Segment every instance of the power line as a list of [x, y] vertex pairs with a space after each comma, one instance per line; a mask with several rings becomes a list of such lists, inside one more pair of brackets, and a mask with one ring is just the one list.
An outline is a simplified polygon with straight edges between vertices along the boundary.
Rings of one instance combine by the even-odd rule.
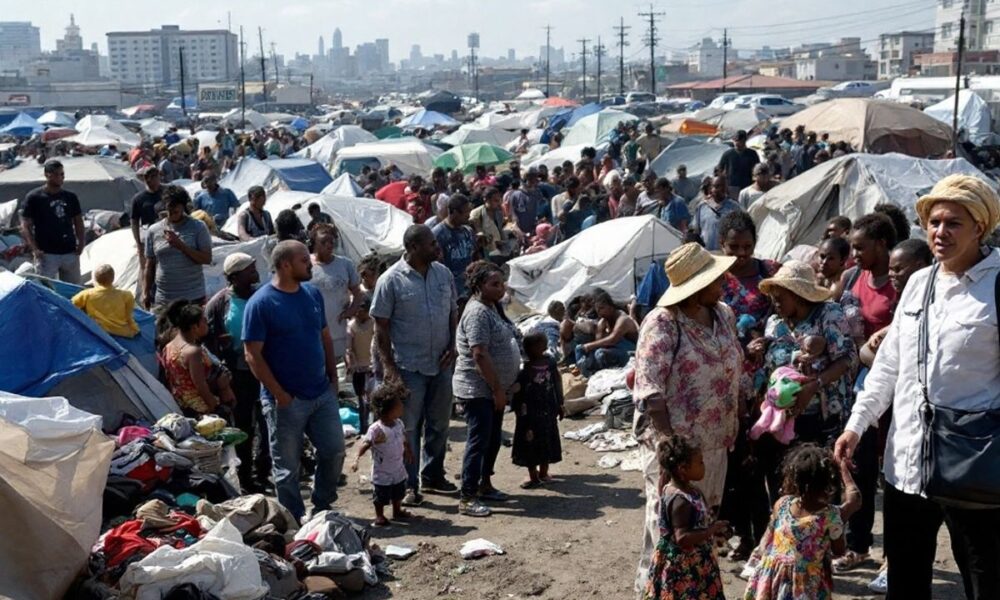
[[630, 44], [625, 39], [627, 31], [632, 28], [624, 25], [624, 18], [620, 16], [620, 25], [613, 28], [617, 31], [619, 40], [617, 44], [619, 48], [619, 94], [624, 96], [625, 81], [624, 70], [624, 48]]
[[640, 12], [638, 16], [649, 19], [649, 26], [647, 34], [646, 43], [650, 50], [650, 87], [651, 91], [655, 96], [656, 90], [655, 59], [655, 47], [658, 40], [656, 33], [656, 18], [666, 15], [664, 12], [655, 12], [651, 3], [649, 12]]
[[586, 72], [586, 60], [588, 52], [587, 49], [587, 43], [591, 40], [587, 38], [582, 38], [577, 40], [582, 46], [581, 56], [582, 62], [582, 78], [583, 82], [582, 86], [582, 104], [586, 104], [586, 97], [587, 99], [586, 88], [587, 79]]
[[549, 24], [544, 27], [546, 34], [546, 46], [545, 75], [545, 93], [546, 97], [550, 97], [550, 56], [551, 46], [550, 35], [552, 28]]

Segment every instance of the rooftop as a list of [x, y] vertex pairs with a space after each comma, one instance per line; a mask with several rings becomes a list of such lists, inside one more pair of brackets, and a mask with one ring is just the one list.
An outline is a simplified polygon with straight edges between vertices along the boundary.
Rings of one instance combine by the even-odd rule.
[[781, 77], [776, 77], [757, 74], [738, 75], [706, 81], [693, 81], [669, 86], [669, 89], [678, 90], [718, 89], [725, 87], [729, 89], [816, 89], [830, 85], [830, 82], [811, 80], [803, 80]]

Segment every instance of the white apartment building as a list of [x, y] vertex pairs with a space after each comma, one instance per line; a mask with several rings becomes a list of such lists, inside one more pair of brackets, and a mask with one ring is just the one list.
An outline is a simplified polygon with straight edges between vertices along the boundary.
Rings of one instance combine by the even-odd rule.
[[181, 51], [183, 49], [185, 83], [234, 81], [239, 73], [237, 36], [226, 30], [205, 30], [185, 31], [174, 25], [164, 25], [160, 29], [138, 32], [111, 32], [107, 33], [109, 62], [111, 77], [124, 83], [170, 86], [179, 86]]
[[879, 41], [878, 66], [878, 79], [887, 79], [908, 75], [914, 64], [914, 55], [933, 51], [935, 37], [933, 33], [902, 31], [903, 32], [882, 34]]
[[40, 37], [40, 30], [30, 22], [0, 22], [0, 70], [7, 71], [17, 70], [30, 61], [37, 58], [41, 55]]
[[689, 72], [698, 74], [703, 77], [717, 78], [723, 76], [724, 66], [724, 50], [722, 46], [710, 38], [704, 38], [700, 43], [692, 47], [688, 55], [688, 60]]
[[964, 7], [966, 19], [965, 42], [967, 50], [1000, 50], [1000, 0], [938, 0], [935, 23], [934, 52], [955, 51], [958, 45], [960, 18]]

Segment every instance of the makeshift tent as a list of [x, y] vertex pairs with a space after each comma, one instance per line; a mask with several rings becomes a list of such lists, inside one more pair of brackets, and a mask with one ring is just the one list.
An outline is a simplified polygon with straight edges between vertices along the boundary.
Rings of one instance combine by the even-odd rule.
[[[992, 118], [990, 108], [986, 101], [973, 90], [963, 89], [959, 94], [958, 122], [960, 131], [964, 130], [967, 139], [977, 145], [981, 145], [991, 137], [991, 124]], [[948, 98], [924, 109], [925, 113], [950, 126], [953, 122], [955, 103], [955, 96], [953, 95]]]
[[310, 158], [318, 162], [328, 169], [332, 167], [338, 152], [342, 149], [351, 147], [360, 143], [367, 143], [376, 142], [378, 138], [371, 133], [356, 125], [344, 125], [335, 129], [307, 147], [297, 152], [293, 156], [297, 158]]
[[116, 429], [126, 414], [154, 421], [164, 414], [180, 411], [170, 394], [133, 356], [67, 300], [52, 291], [9, 272], [0, 272], [0, 314], [17, 316], [0, 320], [0, 377], [0, 390], [31, 396], [64, 395], [75, 407], [101, 416], [107, 429]]
[[438, 112], [425, 109], [420, 109], [401, 120], [397, 125], [401, 128], [412, 128], [433, 129], [437, 127], [454, 127], [459, 125], [458, 121], [444, 114]]
[[568, 146], [582, 144], [590, 146], [597, 146], [609, 140], [611, 132], [615, 130], [620, 123], [624, 122], [639, 121], [638, 117], [629, 113], [612, 109], [607, 109], [584, 117], [572, 125], [564, 137], [562, 143]]
[[716, 126], [696, 119], [684, 118], [682, 119], [675, 119], [660, 128], [660, 133], [678, 133], [684, 135], [692, 135], [713, 136], [717, 134], [720, 129]]
[[713, 175], [714, 169], [729, 146], [724, 144], [698, 140], [693, 138], [679, 138], [667, 146], [651, 163], [650, 167], [658, 176], [663, 177], [674, 178], [677, 166], [684, 164], [687, 168], [687, 176], [700, 183], [704, 177]]
[[[567, 127], [571, 127], [583, 118], [602, 111], [606, 108], [598, 103], [590, 103], [571, 110], [568, 114], [564, 126]], [[554, 125], [555, 118], [550, 122], [550, 126]]]
[[289, 190], [319, 193], [333, 181], [328, 171], [316, 161], [307, 159], [270, 159], [263, 161], [252, 158], [245, 158], [237, 163], [235, 167], [219, 180], [219, 185], [233, 191], [242, 203], [246, 200], [249, 188], [259, 184], [269, 195], [279, 190]]
[[749, 132], [765, 127], [771, 118], [770, 114], [760, 108], [738, 108], [733, 110], [723, 111], [718, 114], [701, 119], [706, 123], [716, 126], [719, 130], [731, 134], [741, 130]]
[[528, 88], [518, 95], [514, 100], [544, 100], [546, 97], [545, 93], [541, 90], [536, 88]]
[[392, 164], [405, 175], [416, 174], [425, 175], [433, 169], [433, 160], [444, 151], [440, 148], [427, 144], [414, 138], [384, 139], [378, 142], [358, 144], [352, 147], [343, 149], [339, 152], [332, 171], [335, 176], [345, 172], [359, 175], [362, 165], [366, 164], [379, 168]]
[[478, 165], [491, 166], [505, 164], [514, 158], [513, 154], [502, 148], [484, 143], [474, 143], [454, 147], [435, 158], [433, 166], [448, 169], [456, 169], [468, 174], [474, 171]]
[[397, 138], [401, 137], [403, 131], [401, 128], [394, 126], [388, 126], [377, 129], [371, 133], [379, 140]]
[[579, 103], [565, 98], [557, 97], [552, 97], [545, 99], [542, 103], [543, 106], [552, 107], [575, 107], [579, 106]]
[[47, 143], [63, 139], [77, 135], [76, 130], [72, 128], [60, 127], [53, 127], [44, 131], [41, 135], [41, 139], [43, 143]]
[[74, 127], [76, 120], [73, 116], [67, 113], [59, 111], [51, 110], [41, 115], [37, 120], [38, 123], [46, 126], [67, 127]]
[[28, 114], [21, 112], [14, 119], [14, 120], [0, 130], [0, 134], [9, 135], [17, 137], [29, 137], [45, 130], [44, 126]]
[[299, 132], [306, 130], [309, 126], [309, 121], [304, 118], [300, 117], [295, 117], [288, 125], [293, 129]]
[[461, 126], [454, 132], [442, 138], [440, 142], [453, 146], [459, 146], [463, 144], [480, 143], [485, 143], [502, 147], [509, 143], [517, 137], [517, 133], [499, 128], [483, 126], [475, 123], [469, 123]]
[[948, 160], [915, 159], [901, 154], [874, 155], [855, 153], [836, 158], [818, 165], [767, 192], [752, 205], [749, 212], [758, 226], [756, 256], [778, 260], [790, 249], [799, 244], [815, 244], [821, 239], [827, 222], [832, 217], [842, 215], [855, 219], [872, 212], [875, 206], [884, 202], [901, 207], [911, 221], [916, 218], [914, 207], [917, 199], [946, 175], [961, 173], [973, 175], [989, 182], [988, 178], [964, 159]]
[[[255, 130], [267, 127], [270, 121], [260, 113], [251, 109], [246, 110], [245, 114], [239, 109], [233, 109], [223, 115], [222, 122], [233, 126]], [[245, 116], [245, 123], [242, 121]]]
[[536, 168], [544, 164], [550, 170], [568, 160], [575, 164], [581, 159], [581, 151], [589, 146], [586, 144], [578, 144], [574, 145], [564, 145], [543, 154], [538, 158], [530, 162], [526, 161], [528, 168]]
[[481, 115], [473, 122], [480, 126], [494, 129], [515, 130], [520, 129], [521, 122], [524, 117], [524, 113], [516, 112], [508, 112], [504, 113], [496, 112], [489, 112]]
[[920, 158], [942, 155], [950, 149], [952, 144], [952, 133], [950, 127], [917, 109], [900, 103], [862, 98], [846, 98], [827, 101], [810, 107], [782, 120], [781, 127], [793, 130], [800, 125], [817, 134], [829, 134], [831, 142], [846, 141], [858, 150], [875, 154], [897, 152]]
[[524, 255], [509, 262], [510, 274], [508, 285], [516, 299], [537, 312], [544, 313], [549, 303], [556, 300], [568, 303], [572, 298], [600, 287], [605, 290], [615, 299], [624, 302], [635, 292], [638, 282], [646, 273], [651, 262], [662, 262], [671, 251], [683, 242], [679, 232], [654, 216], [644, 216], [619, 218], [592, 226], [566, 241], [537, 254]]
[[360, 197], [363, 195], [363, 190], [349, 173], [343, 173], [324, 189], [321, 193], [337, 196]]
[[[77, 195], [80, 201], [82, 211], [97, 209], [120, 211], [129, 209], [133, 195], [146, 188], [126, 163], [109, 158], [88, 156], [86, 157], [60, 157], [65, 173], [64, 187]], [[16, 198], [22, 200], [29, 191], [45, 184], [43, 168], [37, 161], [25, 161], [12, 168], [0, 172], [0, 202]]]
[[120, 112], [130, 118], [135, 119], [153, 116], [157, 111], [157, 106], [154, 104], [140, 104], [122, 109]]
[[149, 118], [140, 122], [140, 126], [143, 134], [154, 138], [159, 137], [164, 137], [173, 126], [170, 122], [157, 118]]
[[207, 147], [212, 149], [214, 153], [218, 146], [217, 137], [220, 131], [212, 130], [199, 130], [189, 136], [198, 140], [199, 153], [202, 148]]
[[453, 93], [443, 90], [429, 90], [418, 95], [416, 99], [424, 108], [428, 110], [446, 114], [459, 112], [461, 109], [461, 99]]
[[31, 398], [0, 391], [0, 530], [6, 533], [0, 537], [0, 579], [3, 598], [62, 599], [79, 572], [86, 566], [92, 545], [97, 541], [102, 521], [102, 500], [115, 443], [101, 432], [101, 417], [72, 407], [64, 397]]
[[[311, 218], [308, 213], [309, 203], [318, 203], [322, 211], [331, 215], [340, 233], [343, 253], [355, 261], [372, 252], [388, 256], [397, 256], [403, 253], [403, 233], [413, 223], [410, 215], [384, 202], [369, 198], [282, 191], [268, 198], [266, 208], [273, 216], [282, 210], [296, 208], [296, 213], [303, 223], [307, 224]], [[224, 231], [235, 233], [237, 229], [237, 218], [248, 207], [245, 203], [225, 224]]]
[[130, 131], [122, 124], [105, 115], [87, 115], [76, 123], [75, 127], [79, 134], [67, 140], [86, 146], [101, 146], [115, 143], [120, 149], [127, 149], [139, 145], [140, 141], [140, 136]]

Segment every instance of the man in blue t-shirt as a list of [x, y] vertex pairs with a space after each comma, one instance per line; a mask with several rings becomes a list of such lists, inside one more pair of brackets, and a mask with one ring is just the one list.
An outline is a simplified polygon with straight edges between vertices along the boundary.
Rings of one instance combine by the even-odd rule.
[[306, 511], [299, 488], [299, 469], [304, 435], [308, 435], [316, 451], [317, 464], [312, 496], [313, 512], [327, 510], [337, 498], [337, 484], [343, 468], [345, 446], [337, 395], [337, 371], [332, 339], [325, 316], [323, 299], [319, 291], [307, 282], [312, 278], [312, 262], [307, 247], [299, 241], [287, 240], [278, 243], [270, 256], [274, 277], [252, 296], [245, 306], [242, 335], [247, 361], [253, 373], [263, 386], [261, 398], [263, 413], [268, 428], [273, 465], [273, 476], [279, 502], [300, 522]]
[[219, 185], [216, 173], [210, 171], [203, 176], [202, 183], [203, 190], [196, 194], [193, 202], [195, 209], [203, 210], [213, 217], [217, 228], [221, 229], [229, 218], [240, 207], [240, 202], [232, 191]]
[[432, 230], [440, 248], [441, 254], [440, 262], [450, 269], [453, 275], [455, 287], [459, 298], [467, 295], [465, 284], [465, 269], [472, 262], [478, 258], [479, 254], [475, 235], [469, 225], [472, 206], [470, 200], [462, 194], [456, 193], [449, 198], [448, 205], [448, 216]]

